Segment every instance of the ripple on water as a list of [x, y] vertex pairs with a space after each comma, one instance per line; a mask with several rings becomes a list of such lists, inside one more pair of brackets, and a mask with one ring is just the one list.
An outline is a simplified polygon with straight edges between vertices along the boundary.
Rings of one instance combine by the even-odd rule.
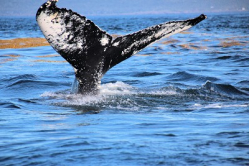
[[6, 101], [7, 102], [1, 101], [0, 102], [0, 106], [4, 108], [15, 109], [20, 109], [22, 108], [18, 105], [14, 103]]

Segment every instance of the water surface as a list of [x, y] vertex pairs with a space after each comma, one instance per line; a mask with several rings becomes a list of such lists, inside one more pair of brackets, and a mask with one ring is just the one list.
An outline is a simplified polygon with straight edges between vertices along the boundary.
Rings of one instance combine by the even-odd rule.
[[[1, 165], [148, 165], [249, 165], [249, 64], [249, 19], [248, 14], [227, 14], [225, 15], [209, 15], [207, 19], [187, 32], [164, 39], [150, 46], [136, 55], [114, 67], [103, 77], [100, 95], [94, 96], [84, 96], [72, 93], [72, 87], [74, 80], [74, 72], [71, 66], [49, 46], [18, 49], [0, 49], [0, 161]], [[195, 15], [172, 15], [166, 16], [92, 17], [98, 26], [111, 34], [120, 35], [127, 34], [152, 25], [171, 20], [181, 20], [195, 17]], [[0, 18], [0, 39], [9, 39], [35, 37], [43, 37], [36, 23], [34, 18]]]

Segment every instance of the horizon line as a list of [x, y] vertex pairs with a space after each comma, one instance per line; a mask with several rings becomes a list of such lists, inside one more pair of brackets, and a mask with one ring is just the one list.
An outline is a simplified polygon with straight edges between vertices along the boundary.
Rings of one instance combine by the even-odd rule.
[[[92, 14], [87, 14], [77, 13], [83, 16], [134, 16], [153, 15], [159, 15], [168, 14], [172, 15], [189, 14], [204, 14], [202, 13], [209, 14], [236, 14], [249, 13], [249, 11], [244, 11], [240, 10], [242, 11], [212, 11], [196, 12], [183, 11], [185, 12], [168, 12], [164, 11], [160, 12], [161, 11], [157, 12], [153, 11], [147, 12], [139, 12], [121, 13], [110, 13]], [[0, 13], [0, 17], [35, 17], [36, 15], [37, 14], [27, 15], [19, 15], [15, 14], [11, 15], [1, 15]]]

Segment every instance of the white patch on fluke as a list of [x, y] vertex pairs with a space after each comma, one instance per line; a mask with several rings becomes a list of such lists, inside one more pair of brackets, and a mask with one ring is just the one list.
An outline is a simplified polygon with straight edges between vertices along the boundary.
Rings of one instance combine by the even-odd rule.
[[[63, 19], [61, 19], [61, 15], [60, 13], [56, 13], [49, 15], [45, 12], [41, 12], [38, 18], [37, 17], [37, 21], [43, 33], [48, 40], [52, 47], [56, 50], [68, 50], [83, 49], [83, 43], [82, 39], [74, 39], [77, 40], [77, 43], [68, 43], [68, 38], [69, 40], [73, 38], [74, 38], [73, 33], [69, 33], [71, 32], [67, 31], [67, 27], [73, 26], [71, 25], [73, 24], [69, 23], [66, 25]], [[70, 17], [75, 17], [75, 19], [80, 19], [76, 17], [78, 16], [72, 16]], [[64, 13], [64, 17], [66, 15], [68, 15], [68, 13]], [[84, 22], [81, 23], [84, 24]]]
[[119, 45], [120, 41], [113, 43], [113, 46], [117, 47]]
[[103, 37], [103, 39], [102, 37], [100, 41], [102, 46], [106, 46], [109, 42], [109, 38], [106, 36]]
[[[186, 30], [192, 27], [192, 25], [190, 25], [186, 26], [184, 21], [180, 22], [173, 22], [162, 25], [158, 30], [153, 32], [153, 34], [149, 35], [150, 36], [145, 35], [139, 40], [137, 40], [130, 45], [130, 46], [123, 50], [121, 55], [123, 56], [132, 51], [133, 48], [134, 50], [132, 54], [134, 55], [141, 50], [136, 50], [136, 47], [137, 49], [139, 45], [144, 44], [153, 44], [153, 42], [151, 42], [152, 39], [156, 39], [155, 40], [154, 42], [155, 42], [163, 38], [165, 38], [178, 33]], [[153, 30], [154, 27], [151, 27], [146, 30]], [[114, 43], [113, 46], [116, 46], [120, 43]], [[144, 30], [140, 31], [141, 32]]]

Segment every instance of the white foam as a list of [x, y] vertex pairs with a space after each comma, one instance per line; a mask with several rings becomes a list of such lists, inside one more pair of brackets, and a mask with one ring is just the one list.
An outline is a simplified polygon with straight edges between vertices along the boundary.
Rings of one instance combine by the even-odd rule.
[[68, 93], [70, 94], [62, 93], [49, 92], [45, 92], [40, 96], [43, 97], [47, 97], [51, 98], [65, 100], [59, 104], [66, 105], [84, 105], [95, 104], [101, 102], [102, 102], [103, 98], [102, 99], [101, 95], [93, 96], [84, 96], [80, 94]]
[[214, 109], [229, 108], [236, 108], [240, 107], [241, 108], [245, 107], [249, 107], [249, 104], [232, 104], [220, 103], [216, 103], [212, 104], [204, 105], [197, 103], [192, 106], [193, 108], [198, 110], [203, 109]]
[[63, 100], [62, 105], [75, 105], [79, 106], [90, 105], [92, 106], [97, 105], [108, 105], [108, 107], [113, 107], [117, 108], [126, 107], [131, 107], [131, 109], [134, 109], [135, 105], [137, 108], [137, 105], [134, 96], [143, 95], [143, 94], [148, 95], [160, 95], [164, 96], [181, 95], [179, 94], [181, 93], [177, 92], [177, 89], [171, 88], [154, 91], [140, 91], [136, 88], [123, 82], [117, 82], [113, 83], [109, 83], [101, 85], [100, 89], [100, 93], [97, 95], [91, 96], [87, 96], [79, 94], [71, 93], [66, 93], [46, 92], [41, 95], [41, 97], [46, 97], [53, 98], [60, 101]]
[[114, 83], [108, 83], [101, 86], [100, 93], [97, 95], [90, 96], [80, 95], [82, 94], [66, 93], [46, 92], [41, 95], [41, 97], [46, 97], [50, 98], [55, 99], [55, 101], [51, 100], [52, 104], [64, 106], [81, 106], [104, 107], [113, 108], [121, 110], [132, 110], [130, 111], [136, 110], [139, 108], [134, 100], [130, 99], [130, 95], [132, 94], [136, 94], [137, 93], [134, 87], [133, 87], [122, 82], [118, 82]]
[[114, 83], [109, 83], [101, 85], [100, 92], [100, 94], [111, 95], [123, 95], [134, 94], [136, 93], [135, 88], [129, 85], [122, 82], [118, 82]]
[[164, 95], [168, 96], [179, 95], [179, 93], [177, 91], [173, 89], [168, 89], [170, 90], [166, 90], [152, 91], [151, 94], [154, 95]]

